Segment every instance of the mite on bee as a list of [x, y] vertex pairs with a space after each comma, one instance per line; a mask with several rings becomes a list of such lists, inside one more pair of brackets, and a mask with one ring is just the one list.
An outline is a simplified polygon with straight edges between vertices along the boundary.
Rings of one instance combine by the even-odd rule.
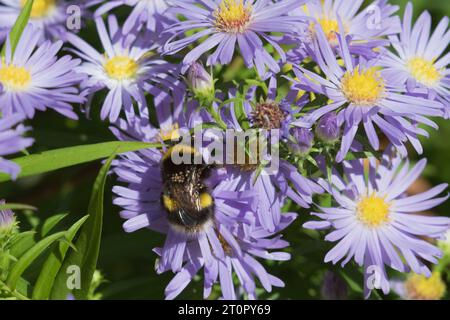
[[[161, 197], [161, 202], [168, 215], [168, 220], [171, 226], [176, 230], [185, 233], [192, 234], [201, 230], [207, 225], [213, 222], [214, 214], [214, 200], [207, 187], [204, 182], [208, 177], [211, 169], [210, 166], [203, 164], [197, 164], [194, 160], [202, 157], [195, 149], [188, 145], [177, 144], [169, 149], [163, 156], [162, 163], [162, 168], [163, 190]], [[175, 161], [177, 156], [185, 159], [189, 159], [188, 163], [184, 162]]]

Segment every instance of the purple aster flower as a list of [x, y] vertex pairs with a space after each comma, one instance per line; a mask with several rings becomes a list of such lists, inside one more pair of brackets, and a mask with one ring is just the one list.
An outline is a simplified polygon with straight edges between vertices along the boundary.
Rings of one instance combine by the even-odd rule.
[[36, 110], [44, 111], [48, 108], [73, 119], [77, 119], [71, 104], [84, 102], [84, 98], [80, 96], [76, 86], [82, 81], [83, 76], [72, 71], [82, 62], [67, 55], [58, 59], [57, 55], [62, 46], [62, 40], [53, 43], [48, 40], [37, 47], [40, 35], [35, 26], [29, 24], [25, 29], [12, 57], [9, 35], [6, 44], [6, 55], [0, 62], [0, 83], [4, 87], [0, 94], [0, 111], [6, 116], [16, 113], [22, 114], [28, 118], [33, 118]]
[[[290, 254], [271, 250], [283, 249], [288, 245], [276, 232], [281, 231], [295, 219], [296, 215], [284, 215], [276, 229], [272, 232], [264, 231], [254, 213], [255, 205], [254, 191], [238, 191], [236, 182], [229, 178], [223, 169], [215, 169], [204, 182], [209, 188], [209, 203], [213, 203], [213, 213], [206, 222], [188, 232], [173, 222], [173, 215], [167, 210], [174, 204], [170, 198], [166, 198], [164, 192], [167, 181], [163, 181], [162, 163], [166, 152], [153, 148], [136, 152], [127, 153], [114, 162], [114, 171], [125, 186], [114, 186], [113, 191], [117, 196], [113, 203], [122, 207], [121, 216], [127, 220], [124, 225], [125, 231], [130, 232], [143, 228], [147, 228], [167, 235], [164, 246], [154, 250], [160, 257], [157, 267], [157, 272], [173, 271], [176, 275], [166, 288], [166, 299], [174, 299], [203, 267], [204, 275], [204, 297], [208, 298], [215, 283], [220, 283], [224, 299], [234, 299], [239, 297], [233, 283], [233, 274], [236, 274], [240, 282], [239, 288], [243, 290], [248, 298], [256, 298], [256, 278], [268, 292], [273, 286], [283, 286], [283, 281], [269, 274], [257, 258], [276, 260], [289, 260]], [[161, 129], [154, 128], [147, 122], [136, 117], [131, 123], [121, 119], [113, 130], [120, 140], [133, 140], [153, 142], [158, 141], [168, 133]], [[191, 128], [198, 122], [207, 120], [196, 111], [194, 103], [189, 106], [185, 113], [173, 113], [171, 117], [166, 117], [166, 128], [170, 122], [175, 130]], [[161, 108], [157, 118], [163, 118], [162, 113], [168, 108]]]
[[343, 160], [351, 147], [361, 123], [371, 145], [375, 150], [379, 149], [380, 144], [375, 125], [380, 129], [404, 157], [408, 154], [404, 143], [410, 141], [418, 153], [422, 153], [422, 147], [417, 137], [419, 135], [428, 136], [427, 132], [416, 125], [420, 123], [436, 127], [436, 125], [425, 116], [443, 116], [443, 107], [441, 103], [410, 95], [405, 93], [406, 89], [399, 85], [391, 73], [385, 73], [380, 67], [377, 59], [367, 61], [361, 57], [357, 59], [350, 54], [347, 41], [341, 34], [337, 37], [344, 62], [344, 67], [341, 67], [322, 30], [318, 27], [316, 31], [317, 37], [311, 52], [325, 77], [301, 67], [293, 69], [299, 81], [293, 87], [322, 94], [329, 98], [332, 102], [313, 111], [306, 117], [309, 123], [314, 123], [326, 114], [337, 111], [338, 125], [344, 125], [343, 137], [340, 150], [335, 159], [339, 162]]
[[137, 107], [143, 118], [148, 117], [148, 108], [145, 93], [148, 92], [155, 96], [161, 93], [160, 85], [168, 89], [179, 88], [179, 81], [168, 74], [177, 72], [174, 66], [152, 55], [152, 51], [156, 50], [157, 44], [152, 43], [148, 44], [145, 36], [139, 37], [134, 33], [123, 35], [115, 16], [109, 16], [108, 21], [109, 33], [102, 18], [96, 18], [97, 29], [105, 54], [100, 53], [78, 36], [71, 34], [67, 34], [67, 40], [77, 49], [73, 51], [86, 61], [74, 69], [78, 72], [87, 75], [88, 79], [82, 83], [81, 87], [87, 95], [91, 96], [97, 92], [106, 88], [108, 92], [101, 109], [101, 120], [108, 118], [111, 122], [115, 122], [123, 110], [127, 116], [134, 113], [134, 101], [137, 102]]
[[378, 0], [374, 1], [362, 11], [363, 0], [352, 1], [344, 0], [311, 0], [304, 6], [295, 11], [294, 14], [306, 15], [316, 19], [311, 25], [307, 33], [307, 38], [312, 39], [316, 38], [315, 30], [317, 23], [321, 27], [327, 40], [333, 47], [338, 45], [339, 24], [337, 20], [341, 19], [344, 29], [345, 36], [351, 37], [351, 41], [349, 47], [351, 53], [356, 54], [373, 55], [373, 49], [382, 46], [390, 45], [388, 40], [382, 37], [399, 33], [401, 29], [399, 17], [394, 15], [399, 7], [390, 5], [387, 0]]
[[[255, 66], [260, 76], [265, 75], [267, 66], [272, 72], [278, 73], [280, 69], [279, 64], [267, 51], [264, 47], [264, 41], [273, 46], [280, 56], [282, 61], [286, 61], [286, 55], [278, 42], [278, 38], [269, 33], [276, 32], [290, 34], [298, 32], [304, 19], [300, 17], [288, 16], [289, 12], [303, 4], [304, 0], [281, 0], [276, 3], [264, 0], [219, 0], [199, 1], [189, 0], [174, 0], [170, 2], [174, 5], [169, 11], [183, 16], [187, 19], [167, 28], [166, 32], [174, 35], [164, 45], [164, 53], [169, 54], [175, 54], [203, 37], [208, 38], [186, 55], [183, 60], [183, 72], [185, 72], [191, 63], [198, 60], [203, 54], [217, 47], [208, 57], [206, 65], [227, 64], [231, 62], [237, 43], [241, 55], [249, 68]], [[186, 31], [196, 30], [193, 34], [188, 36], [183, 36]]]
[[[219, 283], [222, 291], [222, 298], [228, 300], [243, 298], [256, 299], [257, 280], [266, 291], [271, 292], [273, 287], [284, 287], [283, 281], [267, 272], [264, 266], [257, 260], [264, 259], [275, 261], [285, 261], [290, 260], [290, 254], [285, 252], [277, 251], [288, 246], [287, 242], [283, 240], [281, 235], [275, 235], [289, 226], [296, 218], [295, 214], [285, 214], [274, 232], [266, 231], [250, 213], [243, 219], [229, 214], [216, 209], [216, 231], [221, 242], [222, 250], [217, 245], [212, 247], [212, 252], [205, 254], [197, 242], [200, 238], [187, 244], [185, 257], [183, 266], [166, 288], [166, 299], [172, 299], [181, 293], [203, 266], [204, 278], [204, 299], [208, 298], [214, 284]], [[215, 196], [220, 200], [220, 192], [232, 195], [226, 182], [222, 182], [216, 188]], [[245, 212], [245, 207], [234, 207], [228, 196], [228, 211], [233, 210]], [[234, 282], [234, 274], [239, 282], [239, 290], [236, 290]], [[163, 257], [164, 248], [155, 251]], [[177, 252], [172, 252], [174, 258]], [[240, 198], [242, 193], [237, 193]], [[176, 251], [179, 247], [171, 250]]]
[[[257, 159], [257, 165], [237, 164], [228, 168], [229, 172], [235, 180], [239, 181], [239, 187], [243, 190], [253, 189], [258, 198], [258, 204], [257, 213], [263, 227], [269, 231], [274, 231], [282, 218], [281, 209], [287, 196], [303, 208], [308, 208], [312, 201], [313, 194], [322, 192], [321, 188], [314, 182], [301, 174], [296, 165], [280, 158], [278, 154], [273, 154], [259, 155], [253, 158], [267, 157], [263, 159]], [[277, 81], [271, 77], [267, 97], [258, 99], [256, 93], [256, 87], [251, 87], [246, 94], [243, 103], [244, 118], [248, 120], [252, 126], [248, 129], [263, 130], [268, 131], [267, 142], [272, 144], [271, 151], [275, 150], [290, 136], [291, 123], [297, 111], [301, 108], [305, 101], [301, 100], [295, 101], [297, 94], [293, 90], [282, 100], [277, 99]], [[235, 103], [233, 102], [223, 107], [224, 118], [229, 129], [233, 129], [238, 133], [244, 133], [248, 130], [241, 125], [240, 121], [235, 112]], [[279, 141], [273, 141], [273, 134], [279, 133]], [[234, 98], [236, 94], [230, 90], [230, 98]], [[264, 161], [271, 163], [265, 166]]]
[[[0, 210], [0, 236], [2, 231], [4, 231], [8, 232], [13, 226], [15, 222], [15, 218], [14, 213], [12, 210], [8, 209], [4, 210]], [[0, 200], [0, 205], [4, 205], [6, 203], [4, 200]]]
[[169, 6], [168, 0], [113, 0], [103, 4], [96, 10], [95, 15], [97, 17], [109, 12], [114, 9], [123, 5], [133, 7], [133, 10], [127, 18], [122, 29], [124, 35], [133, 30], [139, 29], [144, 24], [148, 30], [157, 31], [166, 25], [174, 22], [174, 18], [166, 12]]
[[0, 118], [0, 172], [8, 174], [14, 179], [15, 179], [20, 171], [20, 167], [16, 164], [3, 158], [5, 156], [17, 153], [27, 148], [33, 144], [33, 139], [21, 137], [30, 129], [19, 123], [24, 119], [20, 114], [15, 114], [11, 116]]
[[436, 98], [442, 101], [446, 106], [447, 118], [450, 114], [449, 104], [450, 100], [450, 72], [447, 67], [450, 61], [450, 54], [445, 54], [445, 51], [450, 41], [450, 31], [448, 28], [448, 17], [443, 18], [436, 28], [433, 34], [430, 34], [431, 22], [431, 17], [429, 13], [425, 11], [418, 19], [415, 25], [411, 28], [413, 6], [408, 2], [403, 20], [403, 30], [399, 37], [395, 36], [390, 37], [391, 42], [396, 54], [388, 50], [383, 58], [381, 64], [386, 67], [386, 72], [397, 79], [400, 83], [407, 84], [407, 87], [410, 92], [427, 95], [432, 101]]
[[404, 162], [398, 157], [393, 158], [385, 153], [379, 165], [374, 157], [368, 160], [367, 180], [365, 172], [365, 161], [361, 159], [343, 163], [344, 175], [340, 176], [335, 169], [332, 179], [333, 186], [325, 186], [333, 197], [337, 205], [329, 208], [320, 207], [320, 212], [311, 214], [322, 220], [304, 223], [305, 228], [321, 230], [331, 228], [332, 230], [324, 239], [338, 243], [325, 255], [325, 261], [335, 264], [342, 259], [342, 267], [352, 259], [366, 271], [364, 284], [366, 297], [370, 295], [371, 289], [382, 289], [386, 295], [390, 288], [385, 266], [388, 266], [400, 272], [407, 272], [411, 269], [414, 273], [432, 276], [426, 263], [437, 263], [442, 253], [437, 247], [422, 239], [424, 237], [435, 239], [442, 238], [450, 225], [450, 218], [418, 215], [416, 213], [425, 211], [439, 205], [448, 199], [448, 194], [438, 197], [447, 188], [447, 184], [441, 184], [426, 192], [411, 196], [405, 194], [406, 190], [420, 175], [426, 165], [426, 160], [421, 160], [411, 170], [408, 162]]
[[[39, 43], [45, 40], [64, 39], [64, 35], [67, 31], [68, 26], [67, 22], [71, 18], [73, 14], [79, 14], [79, 19], [84, 18], [90, 13], [86, 10], [88, 6], [88, 1], [43, 0], [34, 0], [30, 18], [30, 23], [36, 27], [35, 32], [39, 33]], [[4, 29], [9, 30], [13, 26], [27, 0], [0, 0], [0, 29]], [[70, 31], [79, 31], [78, 30], [68, 30]]]

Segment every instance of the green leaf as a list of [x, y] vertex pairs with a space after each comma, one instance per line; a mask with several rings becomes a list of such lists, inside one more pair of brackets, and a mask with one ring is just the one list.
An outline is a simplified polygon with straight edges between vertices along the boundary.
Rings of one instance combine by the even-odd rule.
[[352, 290], [353, 291], [359, 293], [363, 293], [364, 290], [363, 289], [359, 282], [353, 279], [352, 278], [351, 276], [346, 274], [344, 271], [340, 271], [339, 274], [341, 275]]
[[9, 210], [7, 209], [14, 210], [30, 210], [35, 211], [38, 209], [32, 206], [23, 204], [8, 203], [6, 204], [0, 204], [0, 210]]
[[58, 214], [47, 219], [44, 223], [41, 230], [41, 236], [44, 237], [60, 222], [68, 215], [66, 214]]
[[[242, 98], [239, 98], [234, 104], [234, 111], [237, 119], [242, 128], [245, 130], [249, 129], [250, 127], [247, 115], [244, 108], [244, 104]], [[239, 95], [238, 93], [237, 96]]]
[[[24, 6], [20, 14], [12, 28], [10, 32], [11, 50], [12, 54], [14, 54], [15, 50], [23, 32], [25, 28], [28, 23], [31, 13], [34, 2], [34, 0], [28, 0]], [[6, 42], [1, 52], [1, 55], [3, 58], [6, 54]]]
[[109, 157], [109, 158], [100, 171], [94, 185], [88, 210], [89, 215], [89, 219], [83, 227], [75, 244], [77, 251], [71, 253], [64, 262], [63, 266], [59, 271], [54, 283], [50, 299], [65, 299], [70, 291], [67, 287], [68, 274], [64, 271], [70, 266], [74, 265], [79, 267], [81, 271], [81, 287], [79, 290], [75, 289], [73, 291], [74, 296], [78, 299], [86, 299], [91, 283], [93, 275], [96, 269], [100, 247], [103, 224], [103, 210], [104, 190], [107, 174], [116, 153]]
[[14, 236], [11, 240], [10, 254], [17, 258], [19, 258], [32, 247], [36, 244], [35, 236], [36, 232], [32, 231], [26, 231], [28, 232], [23, 232]]
[[[152, 144], [140, 142], [134, 142], [117, 141], [65, 148], [49, 151], [38, 154], [18, 158], [12, 161], [21, 167], [21, 172], [19, 177], [26, 177], [41, 174], [68, 167], [93, 161], [109, 157], [113, 152], [122, 153], [160, 146], [159, 144]], [[10, 181], [10, 177], [5, 174], [0, 174], [0, 182]]]
[[37, 258], [52, 244], [59, 239], [65, 235], [65, 232], [59, 232], [41, 240], [35, 245], [25, 253], [24, 253], [13, 267], [7, 279], [7, 284], [11, 290], [15, 290], [18, 281], [20, 277], [23, 273], [33, 262]]
[[65, 242], [60, 242], [58, 247], [55, 248], [44, 263], [39, 276], [36, 282], [31, 299], [45, 300], [49, 298], [56, 276], [61, 268], [67, 252], [70, 247], [70, 243], [72, 242], [80, 228], [89, 217], [90, 216], [85, 216], [75, 223], [66, 233]]
[[23, 296], [27, 296], [28, 294], [28, 290], [30, 286], [30, 283], [25, 279], [21, 277], [17, 280], [16, 291], [23, 295]]

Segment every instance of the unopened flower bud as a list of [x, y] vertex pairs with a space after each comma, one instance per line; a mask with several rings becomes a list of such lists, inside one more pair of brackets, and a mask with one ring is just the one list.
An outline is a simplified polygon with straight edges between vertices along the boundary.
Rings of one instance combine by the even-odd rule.
[[314, 136], [312, 132], [308, 129], [304, 128], [296, 128], [291, 128], [290, 132], [293, 139], [289, 143], [289, 147], [291, 151], [295, 154], [300, 155], [304, 155], [308, 154], [311, 149], [313, 145]]
[[334, 113], [328, 113], [322, 117], [319, 121], [315, 132], [319, 139], [326, 143], [334, 143], [339, 139], [340, 135], [340, 129], [338, 125], [337, 119], [337, 115]]
[[[6, 210], [0, 210], [0, 233], [5, 232], [5, 233], [11, 230], [13, 227], [15, 223], [15, 219], [13, 211], [8, 209], [4, 209]], [[0, 205], [4, 205], [5, 201], [4, 200], [0, 200]]]
[[194, 62], [190, 67], [187, 74], [187, 82], [189, 87], [196, 97], [200, 99], [209, 99], [214, 97], [215, 88], [214, 87], [214, 79], [205, 69], [200, 63]]
[[346, 284], [344, 280], [339, 276], [335, 272], [327, 271], [324, 276], [324, 277], [321, 289], [321, 295], [324, 300], [344, 300], [348, 298], [348, 289]]

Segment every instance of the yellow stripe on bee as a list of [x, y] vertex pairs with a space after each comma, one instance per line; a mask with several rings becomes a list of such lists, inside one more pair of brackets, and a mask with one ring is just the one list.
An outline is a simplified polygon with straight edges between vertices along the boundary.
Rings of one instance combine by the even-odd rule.
[[167, 195], [163, 195], [163, 204], [166, 209], [170, 212], [173, 212], [177, 210], [178, 208], [177, 204], [176, 204], [175, 200], [174, 200], [168, 196]]
[[200, 193], [200, 205], [201, 209], [204, 209], [209, 207], [212, 206], [213, 202], [213, 199], [210, 194], [206, 193], [202, 193], [201, 195]]
[[166, 153], [164, 154], [163, 159], [164, 160], [168, 159], [172, 154], [173, 153], [177, 152], [180, 154], [189, 153], [187, 154], [192, 154], [196, 155], [197, 153], [197, 152], [193, 147], [181, 144], [178, 144], [168, 149]]

